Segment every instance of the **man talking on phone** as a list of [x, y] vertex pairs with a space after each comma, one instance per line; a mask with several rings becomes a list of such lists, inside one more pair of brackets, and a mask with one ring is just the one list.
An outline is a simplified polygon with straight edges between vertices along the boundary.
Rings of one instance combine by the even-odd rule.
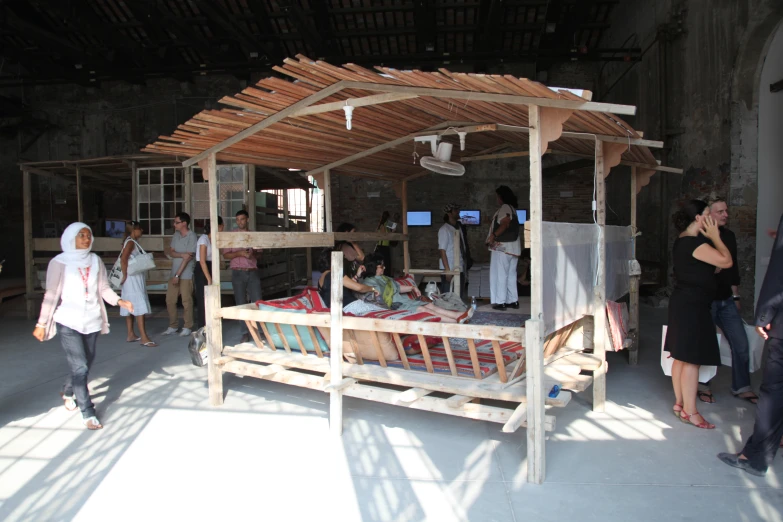
[[[220, 250], [225, 260], [230, 260], [230, 268], [232, 272], [232, 286], [236, 305], [254, 303], [262, 298], [260, 276], [257, 264], [257, 257], [262, 251], [261, 249], [243, 248], [227, 248]], [[237, 228], [234, 232], [248, 232], [249, 216], [247, 210], [239, 210], [236, 214], [236, 222]], [[250, 338], [248, 328], [243, 320], [240, 325], [242, 335], [240, 343], [249, 342]]]

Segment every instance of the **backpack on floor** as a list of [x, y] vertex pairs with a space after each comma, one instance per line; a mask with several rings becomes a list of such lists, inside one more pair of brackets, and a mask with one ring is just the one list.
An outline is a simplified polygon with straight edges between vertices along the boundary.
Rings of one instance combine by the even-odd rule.
[[206, 340], [205, 327], [201, 327], [196, 331], [191, 333], [188, 348], [192, 362], [195, 366], [202, 367], [207, 365], [208, 355]]

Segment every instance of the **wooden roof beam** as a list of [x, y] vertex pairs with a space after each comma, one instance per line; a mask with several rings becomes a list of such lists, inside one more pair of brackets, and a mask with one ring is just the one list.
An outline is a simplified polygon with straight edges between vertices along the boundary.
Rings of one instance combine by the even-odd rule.
[[[584, 133], [563, 131], [560, 137], [586, 140], [591, 141], [596, 139], [607, 142], [624, 144], [642, 146], [656, 148], [663, 148], [664, 144], [662, 141], [647, 140], [639, 138], [634, 138], [588, 133]], [[498, 124], [498, 131], [516, 132], [529, 133], [529, 127], [513, 126]]]
[[[618, 164], [628, 166], [634, 166], [657, 171], [679, 174], [683, 174], [683, 169], [665, 166], [658, 164], [653, 165], [639, 162], [627, 161], [622, 161]], [[594, 158], [594, 155], [578, 153], [556, 150], [547, 151], [552, 154], [563, 155], [586, 158]]]

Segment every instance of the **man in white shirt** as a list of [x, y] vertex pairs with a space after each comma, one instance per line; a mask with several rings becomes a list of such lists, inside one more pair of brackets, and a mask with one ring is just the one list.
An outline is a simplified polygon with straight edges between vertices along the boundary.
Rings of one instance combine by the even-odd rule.
[[[466, 270], [465, 259], [465, 249], [466, 239], [464, 236], [464, 229], [460, 227], [458, 223], [461, 206], [455, 203], [449, 203], [444, 206], [444, 223], [438, 231], [439, 268], [448, 272], [456, 267], [456, 263], [454, 257], [454, 234], [459, 228], [460, 232], [459, 236], [460, 240], [459, 250], [460, 254], [459, 266], [464, 275]], [[441, 275], [441, 292], [448, 292], [453, 275]], [[462, 294], [461, 289], [454, 289], [457, 293]], [[466, 278], [462, 277], [463, 282], [466, 283]]]

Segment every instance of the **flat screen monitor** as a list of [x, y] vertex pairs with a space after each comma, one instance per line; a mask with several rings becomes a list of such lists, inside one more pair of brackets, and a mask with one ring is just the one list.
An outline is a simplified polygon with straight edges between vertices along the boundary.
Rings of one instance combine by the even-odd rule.
[[470, 226], [479, 226], [481, 223], [480, 214], [480, 210], [460, 210], [460, 220], [463, 225]]
[[432, 213], [429, 211], [407, 211], [407, 222], [408, 226], [432, 226]]
[[516, 210], [517, 216], [520, 226], [524, 224], [527, 220], [527, 210]]
[[124, 236], [125, 228], [125, 220], [113, 219], [105, 219], [105, 237], [117, 238], [121, 238]]

